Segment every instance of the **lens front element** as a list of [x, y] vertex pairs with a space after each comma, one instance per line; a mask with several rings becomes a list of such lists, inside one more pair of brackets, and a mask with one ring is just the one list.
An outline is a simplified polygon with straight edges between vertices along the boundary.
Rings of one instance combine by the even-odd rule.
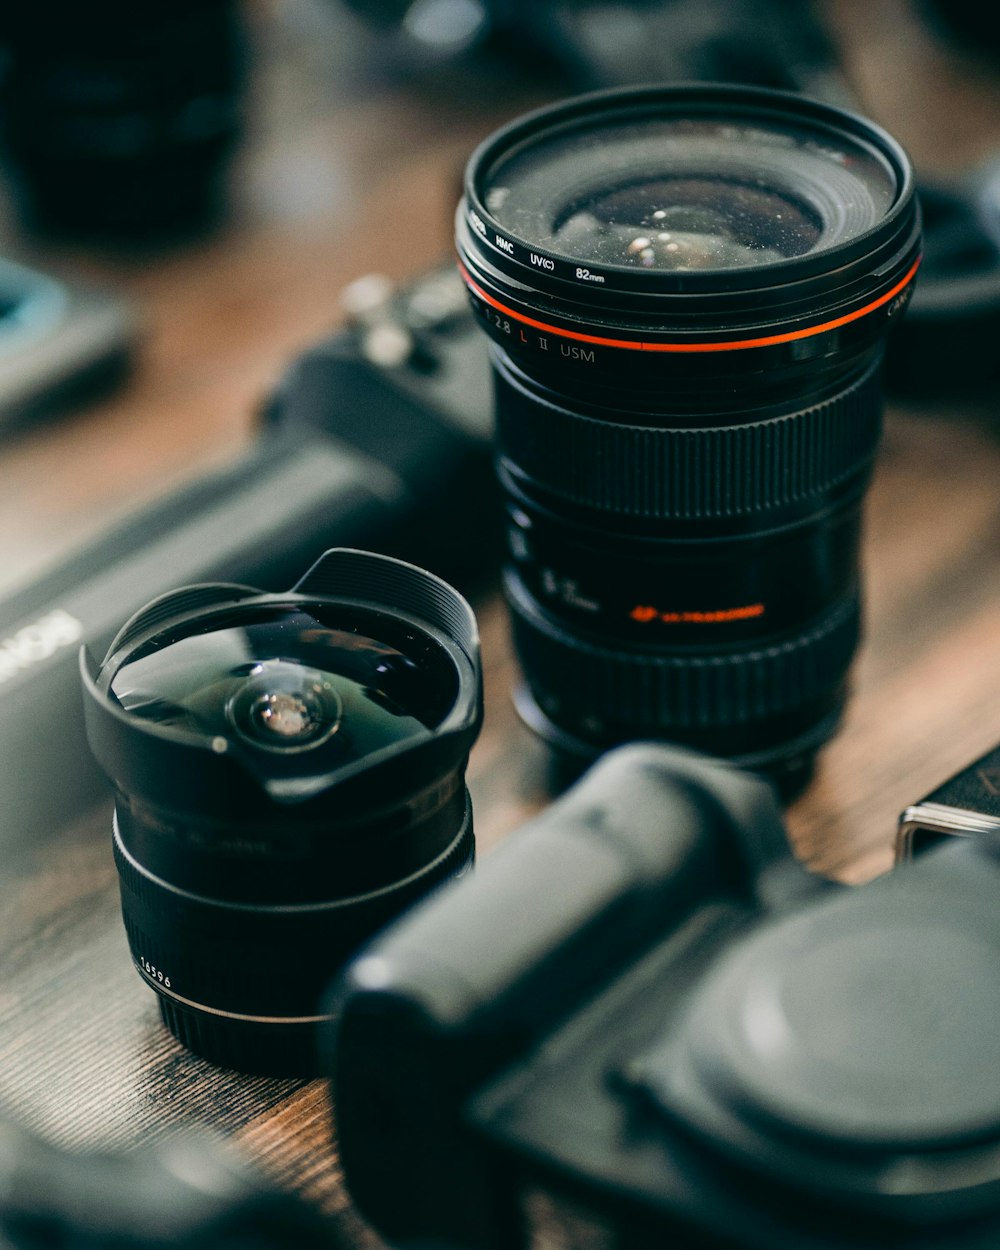
[[891, 205], [896, 185], [890, 165], [865, 143], [775, 118], [770, 125], [746, 123], [737, 112], [715, 119], [645, 117], [641, 121], [603, 126], [569, 125], [501, 157], [479, 174], [479, 189], [486, 206], [504, 229], [567, 259], [591, 263], [674, 270], [744, 268], [770, 264], [842, 245], [878, 225]]
[[399, 629], [367, 612], [321, 604], [275, 606], [244, 612], [236, 626], [227, 618], [198, 620], [196, 633], [157, 635], [117, 671], [110, 690], [131, 714], [156, 723], [237, 741], [242, 746], [278, 753], [322, 749], [329, 759], [310, 761], [310, 769], [357, 760], [393, 743], [427, 735], [443, 719], [456, 694], [456, 672], [447, 654], [425, 639], [416, 644], [399, 639], [413, 654], [407, 654], [384, 636], [400, 634]]

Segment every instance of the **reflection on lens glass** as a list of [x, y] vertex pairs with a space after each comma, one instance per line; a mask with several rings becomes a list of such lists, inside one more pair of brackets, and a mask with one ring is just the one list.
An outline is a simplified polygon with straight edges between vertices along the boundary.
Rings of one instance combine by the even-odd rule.
[[892, 203], [897, 181], [884, 159], [857, 139], [778, 121], [754, 122], [650, 117], [591, 130], [567, 128], [502, 156], [486, 171], [481, 189], [486, 206], [502, 227], [533, 245], [571, 259], [664, 270], [746, 268], [778, 262], [843, 244], [879, 223]]
[[720, 178], [663, 178], [599, 194], [573, 206], [562, 221], [555, 222], [552, 238], [555, 248], [568, 254], [602, 258], [607, 262], [661, 269], [729, 268], [766, 264], [810, 252], [821, 235], [822, 221], [804, 205], [762, 188]]
[[341, 726], [343, 706], [332, 677], [309, 667], [280, 660], [267, 660], [253, 666], [246, 680], [229, 700], [226, 709], [228, 719], [238, 734], [251, 744], [270, 750], [290, 751], [310, 748], [328, 740]]
[[156, 639], [116, 673], [110, 688], [123, 707], [133, 715], [163, 725], [233, 741], [277, 755], [325, 749], [339, 765], [394, 743], [426, 735], [443, 719], [451, 704], [455, 679], [446, 656], [410, 638], [414, 655], [361, 629], [373, 623], [341, 607], [336, 621], [321, 619], [328, 610], [308, 608], [269, 609], [244, 618], [238, 628], [225, 623], [201, 633]]

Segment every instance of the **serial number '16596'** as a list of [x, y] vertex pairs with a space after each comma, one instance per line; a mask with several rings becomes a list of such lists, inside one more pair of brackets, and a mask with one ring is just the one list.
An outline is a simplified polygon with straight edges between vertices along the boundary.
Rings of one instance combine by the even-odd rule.
[[142, 968], [152, 980], [154, 980], [169, 988], [171, 985], [171, 979], [140, 955], [139, 962]]

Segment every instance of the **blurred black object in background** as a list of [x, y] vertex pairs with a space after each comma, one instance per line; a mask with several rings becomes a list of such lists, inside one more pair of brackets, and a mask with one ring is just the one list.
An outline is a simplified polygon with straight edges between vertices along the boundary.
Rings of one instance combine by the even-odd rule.
[[278, 1250], [294, 1245], [299, 1250], [333, 1250], [340, 1243], [331, 1224], [300, 1200], [272, 1188], [208, 1134], [125, 1156], [72, 1154], [57, 1150], [6, 1122], [0, 1128], [0, 1239], [5, 1250], [60, 1246], [67, 1250], [154, 1250], [168, 1246], [183, 1250]]
[[939, 785], [916, 803], [907, 807], [899, 816], [895, 850], [896, 864], [905, 863], [946, 839], [953, 837], [1000, 836], [1000, 743], [993, 748]]
[[932, 27], [943, 36], [980, 53], [1000, 55], [1000, 10], [995, 4], [985, 3], [981, 0], [921, 0], [920, 7]]
[[246, 47], [239, 0], [159, 0], [142, 6], [119, 0], [79, 4], [69, 0], [8, 4], [0, 18], [0, 143], [27, 220], [38, 228], [77, 237], [95, 236], [113, 242], [187, 234], [212, 221], [222, 207], [225, 166], [240, 134]]
[[823, 27], [805, 0], [345, 0], [348, 6], [385, 34], [387, 50], [397, 65], [429, 70], [470, 53], [490, 50], [509, 58], [532, 61], [563, 89], [576, 91], [646, 82], [729, 81], [791, 89], [830, 98], [837, 57]]
[[886, 384], [894, 394], [917, 400], [982, 392], [1000, 379], [1000, 359], [995, 351], [1000, 332], [1000, 164], [950, 182], [923, 179], [918, 190], [924, 218], [924, 259], [909, 308], [890, 338], [886, 361]]

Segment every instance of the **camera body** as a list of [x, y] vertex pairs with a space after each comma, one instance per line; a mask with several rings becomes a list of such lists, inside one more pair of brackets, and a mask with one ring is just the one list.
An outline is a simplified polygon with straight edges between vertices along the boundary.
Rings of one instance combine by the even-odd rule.
[[1000, 1059], [995, 1023], [1000, 1006], [996, 847], [985, 841], [961, 840], [859, 890], [811, 877], [790, 855], [773, 795], [763, 781], [685, 752], [639, 744], [609, 754], [567, 796], [487, 858], [474, 879], [451, 888], [392, 929], [352, 966], [340, 987], [333, 1067], [339, 1143], [348, 1188], [365, 1215], [395, 1244], [451, 1243], [480, 1248], [548, 1244], [624, 1249], [651, 1246], [760, 1249], [995, 1246], [1000, 1228], [1000, 1103], [989, 1067]]

